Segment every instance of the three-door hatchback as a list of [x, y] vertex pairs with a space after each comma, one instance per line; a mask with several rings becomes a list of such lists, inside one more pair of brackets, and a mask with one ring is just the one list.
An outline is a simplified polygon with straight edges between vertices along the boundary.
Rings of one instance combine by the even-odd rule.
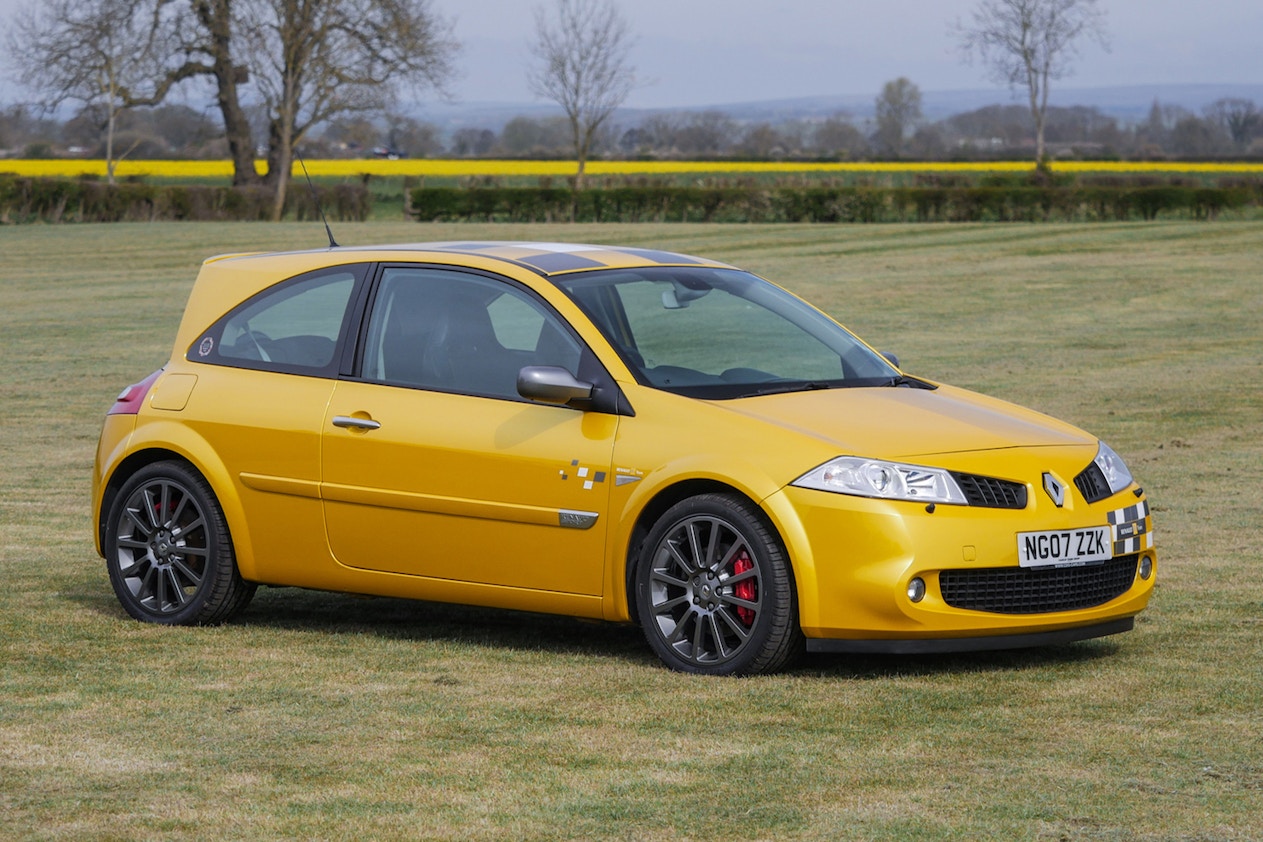
[[726, 674], [775, 671], [801, 650], [910, 653], [991, 649], [1062, 643], [1129, 630], [1152, 593], [1156, 562], [1149, 506], [1118, 454], [1089, 434], [1030, 410], [906, 374], [826, 316], [773, 284], [720, 262], [652, 250], [543, 243], [436, 243], [218, 257], [206, 261], [194, 286], [168, 364], [120, 394], [103, 423], [93, 482], [96, 542], [122, 607], [139, 620], [177, 624], [222, 623], [244, 607], [260, 584], [452, 602], [638, 623], [657, 656], [676, 670]]

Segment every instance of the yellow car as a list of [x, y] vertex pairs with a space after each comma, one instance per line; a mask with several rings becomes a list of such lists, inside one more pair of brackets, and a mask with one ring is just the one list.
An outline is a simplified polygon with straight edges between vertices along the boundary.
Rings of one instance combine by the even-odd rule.
[[1060, 644], [1129, 630], [1153, 591], [1156, 560], [1149, 503], [1117, 453], [1071, 425], [998, 400], [908, 375], [825, 315], [770, 282], [716, 261], [647, 249], [544, 243], [436, 243], [213, 257], [200, 269], [167, 366], [123, 391], [103, 422], [93, 481], [96, 542], [123, 609], [140, 620], [172, 624], [218, 624], [242, 610], [260, 584], [512, 608], [640, 624], [652, 649], [672, 669], [746, 675], [780, 669], [801, 651], [922, 653]]

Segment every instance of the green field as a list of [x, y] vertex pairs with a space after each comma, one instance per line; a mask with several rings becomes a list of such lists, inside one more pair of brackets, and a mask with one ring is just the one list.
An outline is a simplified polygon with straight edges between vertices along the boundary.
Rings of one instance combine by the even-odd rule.
[[342, 243], [481, 238], [604, 241], [706, 254], [756, 270], [815, 301], [881, 349], [898, 353], [907, 370], [1033, 406], [1096, 431], [1122, 453], [1154, 502], [1159, 554], [1157, 595], [1130, 635], [1029, 652], [935, 657], [807, 657], [785, 675], [737, 680], [688, 677], [661, 668], [634, 629], [516, 613], [265, 588], [237, 623], [217, 628], [173, 629], [132, 622], [117, 605], [90, 539], [89, 478], [100, 418], [117, 392], [163, 363], [200, 259], [226, 251], [323, 246], [317, 225], [192, 224], [0, 227], [0, 392], [7, 407], [0, 460], [0, 839], [758, 839], [1235, 840], [1263, 838], [1263, 221], [1213, 223], [945, 226], [621, 226], [335, 225]]

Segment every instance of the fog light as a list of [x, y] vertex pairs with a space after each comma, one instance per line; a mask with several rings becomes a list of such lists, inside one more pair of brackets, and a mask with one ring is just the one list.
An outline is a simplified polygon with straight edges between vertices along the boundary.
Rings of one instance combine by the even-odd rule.
[[911, 580], [908, 585], [907, 590], [907, 597], [914, 603], [919, 603], [924, 597], [926, 593], [926, 587], [924, 581], [919, 577]]
[[1153, 561], [1151, 557], [1147, 556], [1143, 556], [1141, 559], [1139, 569], [1139, 575], [1142, 580], [1148, 580], [1152, 574]]

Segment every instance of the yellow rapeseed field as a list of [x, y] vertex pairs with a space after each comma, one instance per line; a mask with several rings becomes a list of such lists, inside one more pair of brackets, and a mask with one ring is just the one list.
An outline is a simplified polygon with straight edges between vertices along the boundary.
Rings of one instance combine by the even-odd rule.
[[[966, 162], [856, 162], [834, 163], [800, 162], [666, 161], [589, 161], [586, 172], [592, 176], [672, 175], [691, 174], [839, 174], [940, 172], [951, 173], [1020, 172], [1032, 169], [1030, 161]], [[577, 167], [573, 161], [442, 159], [327, 159], [307, 161], [307, 171], [314, 177], [358, 177], [364, 175], [387, 177], [459, 177], [482, 176], [561, 177], [572, 175]], [[1055, 171], [1132, 174], [1136, 173], [1263, 174], [1263, 163], [1116, 162], [1112, 161], [1066, 161], [1052, 164]], [[233, 166], [229, 160], [183, 161], [157, 160], [125, 160], [117, 164], [116, 177], [146, 177], [181, 179], [207, 179], [230, 178]], [[0, 172], [32, 177], [53, 177], [106, 176], [105, 161], [92, 159], [0, 160]], [[266, 171], [266, 162], [258, 161], [259, 171]], [[296, 164], [295, 175], [302, 175]]]

